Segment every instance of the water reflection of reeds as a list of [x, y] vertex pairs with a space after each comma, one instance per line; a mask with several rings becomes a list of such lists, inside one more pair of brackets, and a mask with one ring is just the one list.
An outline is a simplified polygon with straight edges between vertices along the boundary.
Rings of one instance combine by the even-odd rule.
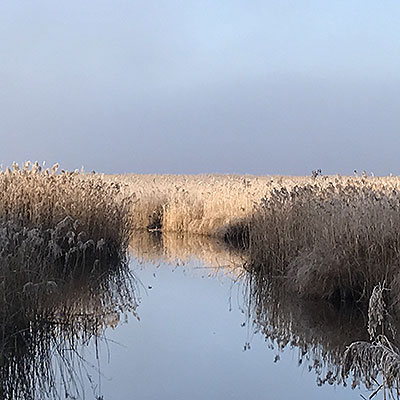
[[317, 384], [346, 384], [342, 376], [342, 367], [343, 355], [348, 345], [357, 340], [367, 340], [368, 336], [364, 314], [360, 309], [337, 308], [332, 303], [320, 301], [299, 300], [288, 293], [278, 279], [266, 282], [263, 276], [248, 275], [247, 280], [249, 310], [255, 329], [264, 335], [269, 346], [277, 351], [276, 359], [280, 358], [279, 353], [289, 349], [298, 349], [298, 364], [315, 373]]
[[250, 268], [246, 265], [246, 254], [228, 246], [222, 241], [202, 236], [150, 233], [134, 234], [130, 244], [130, 250], [135, 257], [147, 262], [176, 264], [189, 262], [194, 259], [200, 260], [212, 273], [216, 271], [233, 273], [234, 278], [244, 287], [244, 304], [249, 306], [249, 315], [255, 331], [265, 336], [268, 345], [277, 351], [277, 360], [280, 352], [289, 348], [298, 349], [298, 363], [316, 374], [317, 384], [345, 384], [342, 377], [342, 367], [343, 355], [348, 345], [357, 340], [369, 340], [364, 315], [360, 310], [338, 308], [326, 301], [299, 300], [289, 292], [282, 278], [247, 272]]
[[171, 233], [162, 233], [157, 232], [151, 233], [144, 231], [137, 231], [132, 236], [129, 247], [131, 254], [138, 260], [142, 262], [161, 263], [166, 263], [172, 265], [177, 265], [186, 264], [192, 261], [199, 261], [212, 272], [221, 272], [230, 273], [239, 276], [244, 273], [243, 264], [245, 261], [245, 257], [242, 251], [229, 247], [222, 239], [214, 238], [208, 236]]
[[134, 236], [129, 248], [134, 256], [147, 262], [159, 263], [164, 262], [174, 265], [196, 259], [201, 260], [212, 272], [225, 270], [231, 273], [244, 290], [244, 304], [249, 307], [249, 322], [253, 324], [254, 330], [265, 337], [268, 346], [274, 349], [277, 361], [280, 357], [280, 353], [289, 349], [297, 350], [299, 366], [307, 369], [316, 375], [316, 384], [346, 385], [350, 383], [355, 387], [367, 384], [367, 380], [355, 373], [348, 378], [343, 377], [343, 358], [347, 347], [353, 342], [362, 340], [368, 341], [366, 310], [347, 305], [341, 306], [328, 301], [299, 299], [288, 290], [285, 280], [280, 277], [255, 273], [246, 263], [246, 254], [230, 248], [222, 242], [208, 237], [199, 236], [164, 234], [150, 234], [145, 232]]
[[[5, 258], [0, 258], [1, 273], [0, 318], [0, 399], [31, 399], [60, 398], [60, 388], [71, 397], [81, 398], [86, 365], [81, 355], [81, 348], [105, 340], [105, 330], [109, 327], [114, 328], [125, 315], [132, 313], [136, 316], [135, 282], [129, 270], [126, 258], [121, 253], [119, 258], [88, 251], [83, 262], [82, 256], [69, 260], [75, 268], [61, 268], [55, 259], [40, 256], [46, 253], [24, 250], [23, 254], [17, 251]], [[339, 307], [329, 302], [308, 300], [295, 298], [287, 289], [282, 277], [260, 275], [247, 266], [245, 253], [229, 248], [223, 241], [200, 236], [136, 232], [131, 239], [130, 250], [134, 257], [144, 262], [182, 264], [198, 260], [210, 269], [210, 274], [226, 271], [245, 286], [245, 303], [249, 308], [249, 318], [255, 330], [264, 336], [268, 346], [274, 348], [277, 361], [281, 351], [298, 349], [298, 364], [315, 374], [317, 384], [364, 386], [370, 388], [375, 379], [379, 378], [379, 365], [361, 364], [365, 371], [371, 371], [370, 375], [354, 370], [343, 371], [343, 357], [347, 347], [353, 342], [368, 341], [366, 310]], [[29, 231], [22, 231], [18, 249], [29, 236]], [[45, 263], [41, 268], [30, 268], [40, 262]]]
[[270, 347], [276, 351], [275, 361], [280, 360], [280, 353], [289, 349], [298, 349], [298, 364], [316, 375], [316, 384], [341, 385], [370, 390], [370, 398], [375, 397], [379, 391], [383, 391], [383, 398], [400, 398], [400, 379], [399, 322], [383, 308], [382, 313], [378, 312], [375, 326], [376, 332], [371, 335], [371, 306], [373, 315], [376, 311], [371, 298], [369, 309], [356, 307], [348, 304], [334, 304], [330, 302], [308, 300], [295, 298], [286, 288], [281, 278], [271, 277], [267, 278], [262, 274], [251, 273], [246, 278], [247, 302], [249, 309], [249, 316], [256, 331], [261, 333]]
[[[81, 376], [84, 361], [79, 353], [79, 348], [103, 337], [105, 329], [110, 326], [115, 327], [123, 314], [134, 312], [136, 308], [134, 280], [129, 271], [127, 259], [123, 252], [115, 253], [104, 247], [80, 244], [77, 239], [64, 249], [62, 236], [57, 237], [53, 230], [28, 229], [20, 227], [14, 223], [3, 224], [0, 234], [1, 247], [0, 268], [0, 399], [27, 399], [58, 398], [60, 388], [70, 396], [80, 397], [82, 391]], [[55, 246], [59, 247], [58, 253], [50, 250]], [[73, 255], [67, 256], [74, 247], [76, 250]]]
[[379, 388], [378, 379], [382, 380], [381, 365], [373, 356], [367, 359], [357, 358], [357, 364], [348, 365], [350, 357], [346, 357], [346, 351], [352, 343], [362, 343], [367, 350], [375, 348], [375, 343], [369, 346], [368, 325], [368, 311], [364, 303], [358, 304], [334, 301], [314, 300], [294, 296], [284, 277], [271, 274], [267, 275], [251, 268], [245, 252], [230, 248], [226, 243], [217, 239], [202, 236], [144, 232], [135, 235], [130, 244], [130, 250], [135, 257], [142, 261], [156, 263], [168, 263], [173, 266], [189, 263], [194, 260], [199, 260], [212, 271], [208, 275], [227, 272], [233, 276], [235, 281], [243, 287], [244, 303], [248, 308], [249, 323], [253, 326], [255, 332], [264, 336], [268, 346], [275, 350], [275, 360], [279, 361], [281, 351], [297, 351], [297, 360], [299, 367], [304, 368], [315, 375], [317, 385], [333, 385], [357, 387], [373, 390]]

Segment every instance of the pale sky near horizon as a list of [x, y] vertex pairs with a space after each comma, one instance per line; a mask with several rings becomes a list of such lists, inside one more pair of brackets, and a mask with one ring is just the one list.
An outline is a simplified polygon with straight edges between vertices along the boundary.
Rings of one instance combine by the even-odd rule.
[[111, 173], [235, 173], [304, 175], [320, 167], [324, 173], [352, 174], [353, 170], [373, 172], [377, 175], [400, 174], [400, 3], [396, 1], [349, 0], [345, 1], [297, 0], [263, 1], [211, 0], [81, 1], [57, 2], [53, 0], [22, 1], [0, 2], [0, 164], [10, 165], [12, 161], [45, 161], [49, 164], [57, 161], [66, 169], [81, 168]]

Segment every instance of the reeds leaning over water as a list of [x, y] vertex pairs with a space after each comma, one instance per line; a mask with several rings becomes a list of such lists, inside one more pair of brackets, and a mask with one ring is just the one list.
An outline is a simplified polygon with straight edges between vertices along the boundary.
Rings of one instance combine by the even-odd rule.
[[400, 177], [357, 177], [321, 176], [305, 177], [217, 175], [123, 175], [106, 179], [115, 179], [126, 184], [127, 193], [133, 193], [137, 196], [133, 208], [132, 227], [136, 229], [155, 229], [164, 232], [192, 233], [223, 238], [229, 243], [246, 250], [249, 256], [249, 269], [259, 269], [266, 275], [270, 274], [285, 277], [289, 288], [303, 297], [337, 300], [351, 299], [368, 301], [373, 288], [379, 282], [386, 281], [390, 288], [400, 288], [400, 276], [397, 272], [400, 259]]
[[[357, 341], [350, 344], [344, 352], [342, 373], [343, 379], [347, 379], [349, 376], [353, 376], [353, 387], [358, 381], [363, 381], [367, 388], [374, 389], [374, 391], [369, 398], [372, 399], [378, 392], [382, 390], [384, 399], [389, 398], [400, 399], [400, 351], [398, 346], [399, 340], [398, 332], [395, 325], [395, 321], [387, 308], [388, 289], [380, 282], [373, 290], [372, 294], [369, 301], [368, 316], [368, 330], [370, 341]], [[381, 380], [382, 383], [377, 382]]]

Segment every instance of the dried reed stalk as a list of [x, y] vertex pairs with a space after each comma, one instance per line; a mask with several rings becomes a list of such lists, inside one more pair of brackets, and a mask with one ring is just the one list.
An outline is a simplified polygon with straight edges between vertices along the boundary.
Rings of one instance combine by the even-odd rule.
[[382, 382], [369, 398], [373, 397], [382, 389], [385, 399], [387, 390], [393, 398], [400, 398], [400, 393], [398, 389], [400, 384], [400, 349], [392, 343], [395, 338], [395, 331], [385, 299], [385, 293], [387, 290], [384, 284], [380, 283], [374, 287], [369, 301], [368, 318], [368, 332], [370, 336], [370, 342], [362, 341], [357, 341], [350, 344], [344, 353], [342, 374], [343, 379], [347, 379], [351, 374], [353, 378], [353, 386], [362, 380], [367, 388], [373, 388], [381, 377]]

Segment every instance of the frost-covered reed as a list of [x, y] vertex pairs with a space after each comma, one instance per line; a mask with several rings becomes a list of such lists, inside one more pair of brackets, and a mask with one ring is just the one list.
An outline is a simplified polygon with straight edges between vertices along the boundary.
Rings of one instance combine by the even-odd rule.
[[358, 340], [350, 344], [344, 353], [342, 364], [342, 378], [346, 379], [351, 376], [352, 378], [352, 387], [356, 386], [363, 382], [367, 388], [374, 391], [369, 398], [372, 399], [379, 391], [383, 391], [383, 398], [400, 399], [400, 350], [398, 345], [399, 339], [397, 332], [398, 325], [391, 314], [387, 302], [389, 290], [385, 287], [385, 283], [380, 283], [374, 287], [369, 301], [368, 314], [368, 327], [369, 341]]
[[[63, 246], [71, 247], [71, 241], [75, 241], [85, 243], [89, 240], [93, 240], [95, 246], [103, 246], [98, 242], [103, 239], [105, 247], [126, 248], [129, 240], [131, 208], [131, 199], [123, 196], [119, 183], [105, 180], [102, 175], [62, 171], [57, 174], [58, 164], [52, 168], [44, 170], [36, 163], [31, 166], [29, 162], [21, 169], [14, 162], [12, 170], [8, 169], [0, 172], [0, 225], [12, 222], [16, 229], [27, 229], [54, 230], [54, 235], [59, 236], [63, 234], [66, 240]], [[55, 245], [53, 252], [61, 251]], [[94, 245], [87, 242], [87, 246]]]

